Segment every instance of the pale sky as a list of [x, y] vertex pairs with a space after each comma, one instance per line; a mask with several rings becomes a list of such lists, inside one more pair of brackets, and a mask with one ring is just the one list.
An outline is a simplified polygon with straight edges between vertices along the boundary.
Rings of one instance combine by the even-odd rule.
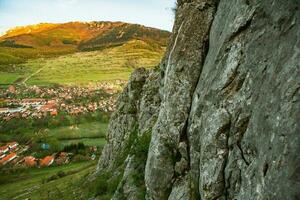
[[61, 23], [73, 21], [120, 21], [132, 23], [136, 23], [148, 26], [171, 31], [174, 18], [171, 8], [175, 6], [175, 0], [0, 0], [0, 34], [12, 27], [44, 22]]

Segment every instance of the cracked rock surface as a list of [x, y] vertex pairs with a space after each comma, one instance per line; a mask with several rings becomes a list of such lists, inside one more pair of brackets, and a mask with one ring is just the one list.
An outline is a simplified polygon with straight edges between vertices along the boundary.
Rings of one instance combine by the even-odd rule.
[[[248, 199], [269, 200], [277, 199], [298, 200], [300, 196], [300, 53], [300, 5], [298, 0], [178, 0], [173, 34], [165, 57], [162, 61], [159, 69], [149, 71], [142, 69], [136, 71], [119, 99], [117, 109], [111, 120], [108, 133], [108, 142], [99, 161], [98, 172], [109, 169], [115, 171], [117, 156], [125, 152], [126, 160], [122, 177], [113, 199], [186, 200], [241, 200]], [[142, 141], [148, 145], [142, 160], [139, 151], [125, 151], [126, 148], [134, 149]], [[140, 171], [141, 178], [138, 183], [132, 178], [135, 171]], [[137, 131], [133, 143], [128, 142], [136, 129]], [[151, 134], [151, 140], [143, 140], [146, 134]]]

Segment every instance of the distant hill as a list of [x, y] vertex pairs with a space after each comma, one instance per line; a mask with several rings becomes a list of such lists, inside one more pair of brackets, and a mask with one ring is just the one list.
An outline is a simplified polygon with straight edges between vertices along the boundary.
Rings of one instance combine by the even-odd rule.
[[114, 46], [119, 46], [133, 39], [137, 40], [141, 40], [150, 44], [155, 45], [158, 47], [166, 46], [167, 40], [170, 35], [169, 32], [143, 26], [136, 24], [124, 24], [115, 27], [87, 41], [84, 41], [79, 44], [79, 49], [85, 51], [94, 50], [98, 50], [109, 47]]
[[61, 24], [45, 23], [14, 28], [8, 31], [4, 35], [0, 37], [0, 65], [7, 64], [17, 64], [31, 58], [46, 57], [50, 57], [72, 53], [80, 51], [88, 51], [99, 50], [116, 46], [119, 46], [133, 40], [141, 40], [156, 48], [161, 48], [165, 47], [170, 34], [169, 32], [134, 24], [130, 24], [121, 22], [70, 22]]
[[16, 44], [21, 45], [32, 46], [33, 48], [46, 47], [59, 47], [68, 45], [75, 46], [84, 40], [88, 40], [116, 27], [123, 25], [125, 23], [119, 22], [114, 23], [110, 22], [93, 22], [89, 23], [75, 22], [71, 22], [69, 23], [60, 24], [56, 24], [44, 23], [35, 25], [31, 25], [23, 27], [19, 27], [9, 30], [4, 36], [0, 37], [0, 41], [14, 41]]
[[170, 35], [169, 32], [147, 27], [141, 25], [118, 22], [92, 22], [88, 23], [78, 22], [69, 22], [71, 23], [55, 24], [45, 23], [14, 28], [10, 30], [4, 35], [0, 37], [0, 85], [15, 84], [25, 83], [31, 85], [70, 84], [86, 84], [91, 82], [104, 81], [109, 81], [118, 79], [127, 80], [134, 68], [141, 67], [151, 68], [158, 65], [165, 51], [168, 39]]

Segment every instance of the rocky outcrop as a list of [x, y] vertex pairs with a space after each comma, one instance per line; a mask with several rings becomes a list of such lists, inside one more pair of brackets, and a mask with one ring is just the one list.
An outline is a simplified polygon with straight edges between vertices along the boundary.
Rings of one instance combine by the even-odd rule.
[[119, 171], [122, 175], [113, 199], [190, 200], [245, 199], [299, 199], [300, 193], [300, 160], [299, 156], [300, 144], [300, 111], [300, 68], [299, 64], [300, 56], [300, 8], [297, 0], [276, 0], [257, 1], [235, 0], [179, 0], [173, 34], [165, 58], [158, 69], [151, 71], [141, 69], [136, 71], [119, 99], [117, 109], [111, 120], [108, 135], [108, 141], [98, 165], [98, 174], [106, 170]]

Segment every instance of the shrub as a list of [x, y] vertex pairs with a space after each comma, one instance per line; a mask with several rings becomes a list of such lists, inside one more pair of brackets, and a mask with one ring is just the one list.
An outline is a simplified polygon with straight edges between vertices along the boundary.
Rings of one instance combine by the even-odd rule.
[[96, 196], [101, 196], [107, 194], [108, 189], [108, 185], [107, 182], [110, 177], [109, 178], [110, 174], [111, 173], [104, 173], [100, 175], [96, 180], [94, 184], [95, 188], [95, 192]]
[[68, 174], [64, 173], [66, 172], [61, 171], [57, 172], [57, 175], [61, 178], [66, 176]]
[[61, 178], [56, 174], [51, 176], [42, 182], [46, 183], [54, 180]]
[[74, 161], [72, 162], [78, 162], [87, 161], [91, 159], [87, 156], [82, 155], [78, 154], [79, 155], [75, 155], [72, 160]]

